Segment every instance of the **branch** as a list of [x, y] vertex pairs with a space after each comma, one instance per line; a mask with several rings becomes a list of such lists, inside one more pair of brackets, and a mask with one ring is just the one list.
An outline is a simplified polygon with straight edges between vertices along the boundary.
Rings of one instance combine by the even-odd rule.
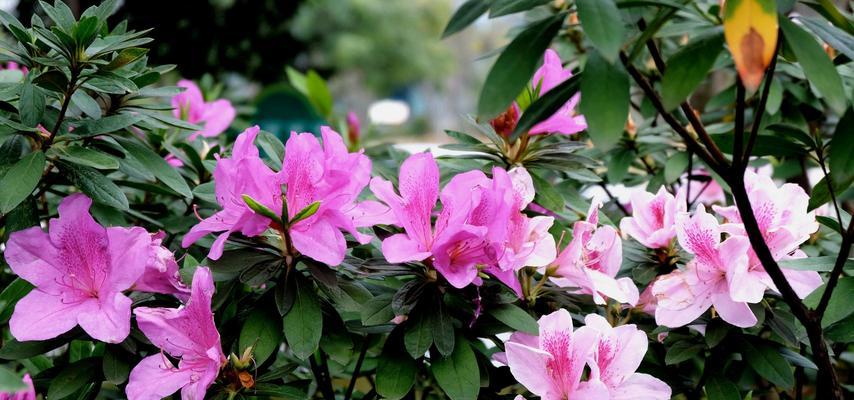
[[353, 374], [349, 383], [345, 396], [344, 400], [350, 400], [355, 387], [355, 385], [360, 373], [361, 367], [369, 347], [369, 337], [366, 336], [364, 339], [361, 350], [356, 363]]
[[626, 69], [654, 106], [661, 116], [684, 141], [691, 152], [698, 155], [709, 167], [720, 175], [725, 174], [725, 169], [703, 146], [702, 147], [671, 113], [667, 112], [660, 97], [655, 91], [647, 79], [632, 65], [624, 52], [620, 52], [620, 58]]
[[844, 266], [848, 258], [854, 237], [854, 218], [852, 218], [846, 231], [842, 233], [842, 244], [833, 269], [829, 277], [825, 290], [815, 311], [819, 320], [823, 317], [829, 303], [832, 293], [837, 285], [844, 268]]
[[[742, 167], [742, 155], [744, 144], [743, 140], [745, 120], [745, 88], [740, 77], [736, 77], [736, 102], [734, 134], [733, 151], [732, 153], [733, 163], [732, 167], [736, 175], [742, 175], [744, 170]], [[759, 120], [762, 116], [757, 116], [754, 121], [754, 127], [759, 125]], [[744, 163], [746, 167], [746, 160]]]
[[[707, 133], [704, 126], [698, 117], [696, 112], [686, 99], [680, 104], [680, 108], [685, 115], [690, 124], [701, 140], [708, 149], [713, 157], [721, 163], [725, 164], [727, 160], [716, 144]], [[651, 37], [646, 43], [649, 52], [660, 74], [663, 75], [666, 69], [666, 64], [657, 46]], [[642, 33], [646, 28], [646, 24], [642, 17], [637, 24]]]

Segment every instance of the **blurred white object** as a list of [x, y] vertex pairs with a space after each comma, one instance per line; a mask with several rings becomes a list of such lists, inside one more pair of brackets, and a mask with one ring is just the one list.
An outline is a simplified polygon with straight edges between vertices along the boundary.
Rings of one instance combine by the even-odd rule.
[[16, 10], [18, 3], [19, 5], [19, 0], [0, 0], [0, 10], [13, 14], [17, 14]]
[[373, 124], [382, 125], [398, 125], [402, 124], [408, 120], [410, 116], [410, 108], [408, 104], [399, 100], [385, 99], [372, 103], [368, 110], [368, 116]]

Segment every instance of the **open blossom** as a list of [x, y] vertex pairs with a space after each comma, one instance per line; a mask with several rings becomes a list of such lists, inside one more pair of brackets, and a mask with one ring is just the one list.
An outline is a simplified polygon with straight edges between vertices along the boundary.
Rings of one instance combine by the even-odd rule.
[[[575, 109], [580, 99], [580, 94], [576, 94], [568, 101], [553, 115], [531, 128], [529, 134], [559, 133], [568, 135], [577, 133], [588, 128], [584, 116], [576, 114]], [[571, 77], [572, 73], [570, 69], [564, 68], [558, 54], [553, 49], [547, 49], [544, 55], [544, 64], [534, 73], [532, 85], [535, 90], [538, 86], [540, 96], [546, 93]]]
[[153, 344], [172, 357], [180, 359], [177, 367], [162, 353], [151, 355], [145, 358], [131, 371], [126, 391], [129, 400], [158, 400], [169, 396], [180, 389], [183, 400], [204, 399], [207, 390], [218, 376], [220, 368], [227, 360], [221, 349], [220, 337], [215, 325], [211, 305], [211, 301], [215, 288], [210, 271], [204, 267], [198, 267], [194, 274], [190, 299], [184, 307], [178, 309], [139, 307], [134, 312], [140, 329]]
[[0, 392], [0, 400], [36, 400], [36, 395], [32, 380], [29, 374], [25, 374], [22, 380], [26, 387], [25, 389], [20, 390], [16, 392]]
[[289, 220], [310, 204], [320, 202], [319, 208], [313, 215], [289, 226], [288, 233], [296, 250], [309, 257], [332, 266], [340, 264], [346, 252], [346, 242], [341, 230], [349, 231], [360, 243], [367, 243], [371, 237], [358, 232], [355, 228], [380, 223], [391, 216], [386, 207], [371, 201], [356, 203], [357, 197], [370, 179], [371, 162], [364, 154], [348, 152], [340, 136], [328, 127], [321, 127], [323, 145], [310, 133], [292, 134], [285, 146], [285, 161], [281, 172], [275, 172], [265, 164], [253, 142], [260, 129], [255, 125], [239, 135], [232, 150], [232, 157], [218, 159], [214, 174], [216, 198], [223, 209], [193, 227], [183, 240], [182, 245], [187, 247], [208, 233], [221, 232], [211, 248], [209, 259], [217, 259], [221, 256], [225, 242], [231, 233], [238, 232], [248, 237], [256, 236], [266, 231], [272, 221], [267, 217], [254, 213], [244, 201], [243, 195], [248, 195], [271, 210], [283, 209], [282, 188], [284, 184]]
[[671, 390], [669, 386], [660, 380], [647, 374], [635, 372], [640, 365], [648, 348], [647, 336], [634, 325], [624, 325], [613, 328], [602, 316], [595, 314], [590, 314], [585, 317], [585, 326], [598, 332], [598, 342], [595, 346], [590, 362], [592, 382], [600, 381], [607, 389], [610, 397], [601, 397], [601, 399], [622, 400], [642, 399], [647, 400], [667, 400], [671, 398]]
[[[455, 175], [440, 192], [438, 165], [429, 153], [413, 154], [402, 164], [399, 177], [399, 194], [395, 193], [392, 183], [377, 177], [372, 180], [371, 189], [378, 199], [390, 206], [398, 225], [404, 227], [404, 232], [385, 239], [382, 244], [383, 253], [388, 262], [398, 263], [431, 259], [435, 268], [453, 287], [462, 288], [472, 283], [481, 284], [478, 274], [479, 266], [518, 292], [520, 286], [514, 272], [529, 262], [540, 263], [539, 258], [548, 258], [547, 239], [542, 237], [542, 227], [549, 221], [541, 220], [531, 222], [517, 217], [523, 204], [530, 201], [530, 194], [516, 192], [519, 186], [507, 172], [500, 168], [494, 168], [492, 179], [477, 170]], [[431, 221], [432, 210], [440, 198], [442, 207], [434, 227]], [[508, 234], [516, 232], [522, 235], [517, 239], [508, 239]], [[508, 227], [516, 223], [515, 231]], [[508, 256], [507, 251], [515, 252]]]
[[172, 98], [173, 113], [175, 117], [183, 119], [193, 124], [198, 124], [204, 128], [200, 131], [194, 132], [188, 139], [192, 141], [200, 135], [204, 137], [211, 137], [218, 136], [230, 126], [236, 116], [236, 112], [229, 100], [221, 99], [206, 103], [199, 87], [194, 82], [187, 80], [180, 80], [177, 85], [186, 89]]
[[182, 300], [186, 300], [190, 293], [189, 288], [180, 280], [179, 267], [172, 252], [161, 244], [165, 235], [162, 231], [151, 235], [151, 242], [149, 256], [149, 260], [143, 273], [134, 285], [133, 289], [138, 291], [155, 293], [172, 294]]
[[620, 222], [620, 230], [633, 238], [648, 248], [665, 248], [670, 246], [672, 239], [676, 236], [676, 232], [674, 223], [677, 213], [685, 210], [685, 203], [665, 190], [662, 186], [655, 195], [645, 191], [632, 192], [631, 201], [632, 216], [623, 218]]
[[507, 365], [515, 379], [532, 393], [546, 400], [581, 399], [608, 399], [610, 395], [607, 387], [598, 381], [581, 381], [587, 360], [592, 356], [598, 340], [599, 333], [589, 327], [584, 327], [574, 330], [571, 316], [566, 310], [560, 309], [539, 319], [539, 336], [518, 332], [514, 333], [505, 344]]
[[686, 265], [685, 270], [676, 270], [667, 275], [661, 276], [653, 285], [653, 293], [657, 300], [655, 315], [657, 324], [672, 327], [680, 327], [692, 322], [706, 311], [712, 305], [724, 321], [740, 327], [750, 327], [756, 324], [757, 320], [747, 303], [755, 303], [761, 300], [765, 287], [756, 275], [737, 273], [747, 270], [749, 265], [748, 249], [749, 243], [748, 238], [741, 236], [730, 236], [721, 243], [721, 228], [714, 216], [706, 212], [704, 207], [701, 203], [692, 216], [687, 213], [681, 213], [676, 217], [677, 235], [680, 245], [695, 257]]
[[20, 341], [50, 339], [68, 331], [79, 324], [85, 332], [95, 339], [110, 343], [118, 343], [126, 338], [130, 330], [131, 299], [124, 295], [123, 291], [130, 289], [145, 270], [149, 255], [151, 240], [149, 235], [143, 228], [105, 227], [98, 224], [88, 212], [93, 200], [81, 194], [74, 194], [63, 199], [58, 208], [59, 218], [51, 219], [48, 234], [38, 226], [11, 234], [5, 252], [5, 258], [14, 273], [36, 287], [17, 303], [10, 321], [11, 334]]
[[598, 210], [602, 203], [594, 202], [591, 206], [586, 220], [576, 222], [573, 227], [573, 237], [570, 243], [557, 257], [548, 269], [554, 270], [552, 281], [563, 287], [577, 287], [580, 293], [591, 294], [596, 304], [606, 304], [605, 297], [611, 298], [621, 303], [636, 304], [639, 296], [638, 290], [630, 278], [615, 279], [622, 262], [622, 242], [616, 230], [609, 226], [598, 226]]

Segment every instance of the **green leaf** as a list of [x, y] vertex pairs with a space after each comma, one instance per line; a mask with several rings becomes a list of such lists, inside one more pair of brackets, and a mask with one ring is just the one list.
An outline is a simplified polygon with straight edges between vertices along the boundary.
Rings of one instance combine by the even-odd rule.
[[277, 315], [260, 308], [256, 308], [249, 316], [242, 327], [239, 338], [239, 347], [241, 354], [248, 346], [253, 346], [253, 357], [257, 365], [261, 365], [274, 353], [282, 339], [282, 332], [281, 318]]
[[475, 355], [468, 342], [459, 337], [453, 353], [449, 357], [443, 358], [432, 358], [432, 372], [438, 384], [449, 398], [453, 400], [461, 400], [476, 399], [480, 389], [480, 376], [479, 369]]
[[497, 319], [514, 330], [523, 332], [534, 335], [537, 335], [539, 331], [539, 327], [536, 320], [526, 312], [520, 308], [512, 304], [504, 304], [489, 311], [490, 314]]
[[[832, 200], [830, 185], [828, 183], [828, 178], [824, 177], [813, 187], [808, 206], [808, 211], [811, 211]], [[834, 186], [833, 188], [837, 197], [841, 192], [840, 188], [844, 187], [845, 188], [849, 187], [854, 181], [854, 175], [847, 177], [845, 182], [836, 182], [836, 179], [832, 179]]]
[[49, 149], [48, 155], [54, 155], [69, 162], [103, 170], [112, 170], [120, 168], [118, 160], [111, 156], [102, 152], [75, 144], [68, 146], [54, 146]]
[[385, 346], [377, 366], [376, 381], [376, 390], [383, 398], [392, 399], [400, 399], [409, 393], [414, 384], [418, 370], [418, 363], [399, 349], [400, 344], [389, 341]]
[[192, 198], [192, 192], [184, 179], [176, 169], [170, 165], [164, 158], [160, 156], [147, 146], [131, 139], [123, 139], [116, 139], [128, 153], [129, 153], [137, 160], [159, 180], [168, 187], [180, 194], [187, 199]]
[[14, 307], [18, 301], [26, 295], [33, 289], [33, 285], [26, 281], [20, 278], [16, 278], [4, 288], [2, 292], [0, 292], [0, 324], [6, 324], [14, 311]]
[[777, 386], [787, 389], [792, 387], [794, 383], [793, 373], [790, 365], [786, 359], [781, 355], [777, 348], [768, 344], [763, 341], [750, 341], [742, 339], [739, 343], [739, 349], [750, 367], [761, 376]]
[[447, 308], [442, 300], [442, 296], [440, 293], [437, 299], [436, 312], [433, 316], [433, 340], [437, 349], [442, 356], [446, 357], [452, 353], [456, 346], [456, 339], [452, 316], [447, 312]]
[[532, 171], [529, 171], [535, 188], [535, 199], [538, 204], [550, 210], [557, 211], [562, 211], [565, 204], [565, 200], [555, 189], [553, 185]]
[[612, 155], [608, 164], [607, 173], [607, 178], [610, 183], [620, 183], [625, 177], [628, 171], [628, 169], [634, 161], [637, 155], [634, 150], [623, 148], [618, 148]]
[[68, 79], [62, 71], [56, 70], [50, 70], [42, 73], [33, 79], [33, 84], [51, 91], [62, 93], [66, 91], [68, 84]]
[[[605, 151], [614, 146], [622, 136], [628, 116], [630, 104], [629, 81], [628, 75], [621, 63], [611, 64], [596, 51], [590, 51], [585, 68], [584, 75], [581, 81], [581, 92], [585, 94], [580, 99], [580, 111], [585, 117], [588, 126], [587, 130], [597, 148]], [[610, 3], [608, 0], [601, 3]]]
[[319, 113], [321, 115], [327, 118], [331, 116], [333, 105], [333, 100], [329, 89], [324, 79], [313, 70], [310, 70], [306, 76], [306, 83], [307, 95], [310, 101]]
[[[0, 392], [11, 393], [27, 389], [27, 385], [24, 384], [22, 378], [12, 371], [5, 367], [0, 367]], [[9, 398], [13, 398], [16, 396], [8, 397]]]
[[431, 331], [433, 329], [430, 316], [427, 312], [432, 311], [422, 308], [413, 316], [407, 321], [406, 330], [404, 337], [404, 343], [407, 351], [413, 359], [422, 358], [433, 343], [433, 335]]
[[818, 18], [801, 16], [797, 19], [824, 41], [850, 59], [854, 61], [854, 36]]
[[664, 106], [669, 111], [675, 108], [685, 100], [706, 77], [723, 49], [724, 38], [721, 32], [717, 31], [712, 34], [699, 37], [689, 43], [668, 59], [666, 72], [662, 78], [661, 92]]
[[492, 67], [488, 74], [481, 92], [478, 105], [478, 114], [482, 117], [491, 119], [505, 110], [529, 82], [543, 54], [559, 31], [565, 15], [561, 13], [532, 23], [523, 31], [505, 48]]
[[106, 380], [118, 386], [127, 380], [132, 366], [126, 353], [119, 345], [110, 345], [108, 344], [104, 350], [102, 369]]
[[136, 47], [132, 47], [130, 48], [126, 48], [121, 50], [118, 54], [104, 69], [111, 71], [120, 68], [137, 60], [147, 54], [148, 50], [149, 49]]
[[77, 127], [74, 132], [75, 135], [82, 135], [91, 136], [116, 132], [131, 126], [143, 119], [143, 116], [136, 114], [117, 114], [94, 120], [89, 120]]
[[704, 349], [704, 345], [693, 343], [687, 340], [682, 340], [674, 343], [667, 351], [665, 358], [666, 365], [671, 365], [680, 363], [691, 359], [698, 355]]
[[831, 176], [834, 177], [835, 182], [839, 183], [851, 179], [854, 175], [854, 144], [854, 108], [849, 108], [839, 121], [829, 144], [828, 156]]
[[88, 384], [96, 382], [101, 368], [97, 365], [98, 358], [88, 358], [70, 364], [63, 369], [57, 376], [52, 379], [48, 388], [47, 397], [53, 399], [61, 399], [71, 395]]
[[295, 293], [293, 305], [284, 317], [284, 333], [290, 348], [297, 357], [304, 360], [311, 356], [318, 349], [323, 327], [323, 320], [319, 302], [311, 284], [303, 281], [295, 285]]
[[360, 313], [361, 319], [364, 326], [371, 326], [389, 323], [394, 318], [394, 314], [391, 307], [391, 295], [379, 295], [374, 297], [364, 304]]
[[45, 155], [40, 151], [35, 151], [25, 156], [14, 164], [8, 170], [0, 180], [0, 213], [7, 214], [31, 194], [38, 184], [42, 176], [45, 166]]
[[549, 3], [551, 0], [494, 0], [490, 7], [489, 14], [489, 18], [496, 18], [502, 16], [525, 11], [529, 10], [535, 7]]
[[576, 0], [576, 4], [578, 11], [578, 15], [584, 32], [605, 59], [610, 63], [614, 63], [622, 46], [625, 34], [625, 30], [620, 12], [613, 0]]
[[87, 16], [81, 18], [74, 28], [73, 36], [79, 47], [84, 48], [91, 44], [96, 37], [101, 24], [98, 18], [94, 16]]
[[[840, 321], [846, 318], [854, 312], [854, 308], [850, 304], [850, 299], [854, 298], [854, 277], [842, 277], [835, 288], [828, 303], [825, 313], [822, 319], [822, 326], [825, 327]], [[826, 288], [824, 284], [804, 299], [804, 304], [811, 308], [815, 308], [818, 304]]]
[[72, 103], [84, 113], [90, 117], [96, 119], [102, 118], [102, 111], [100, 105], [90, 96], [80, 89], [72, 94]]
[[723, 377], [716, 375], [711, 375], [708, 379], [704, 387], [708, 400], [741, 400], [741, 397], [737, 387], [729, 380]]
[[45, 95], [41, 89], [29, 82], [24, 82], [21, 87], [21, 93], [18, 106], [21, 122], [28, 127], [35, 127], [40, 123], [44, 114], [46, 101]]
[[257, 214], [264, 216], [274, 221], [281, 223], [281, 217], [271, 210], [247, 194], [243, 194], [242, 198], [246, 205], [251, 209]]
[[844, 92], [842, 81], [831, 60], [812, 36], [787, 18], [779, 18], [779, 24], [787, 43], [791, 47], [809, 82], [823, 97], [833, 110], [840, 114], [844, 113], [847, 106], [847, 99]]
[[490, 8], [490, 0], [468, 0], [459, 7], [452, 16], [442, 34], [442, 38], [445, 38], [464, 29], [465, 28], [476, 20]]
[[[830, 272], [833, 268], [836, 261], [836, 256], [820, 256], [816, 257], [812, 257], [797, 259], [780, 260], [778, 263], [781, 268], [793, 270], [807, 271]], [[848, 259], [844, 266], [844, 270], [854, 270], [854, 260]]]
[[56, 164], [68, 177], [75, 186], [95, 201], [105, 205], [119, 209], [124, 211], [129, 209], [129, 204], [126, 195], [121, 190], [113, 181], [94, 169], [80, 165], [70, 163], [63, 161], [57, 161]]
[[321, 204], [321, 201], [315, 201], [302, 209], [290, 220], [289, 224], [293, 225], [314, 215], [318, 210]]
[[276, 167], [275, 170], [280, 170], [282, 165], [284, 152], [284, 145], [274, 134], [262, 130], [256, 138], [256, 142]]
[[533, 102], [525, 111], [519, 120], [509, 140], [512, 144], [521, 134], [526, 132], [538, 123], [553, 115], [576, 94], [579, 90], [583, 73], [579, 73], [566, 80], [543, 95]]
[[664, 172], [665, 183], [671, 183], [676, 181], [687, 169], [689, 162], [689, 154], [685, 152], [676, 152], [668, 159], [665, 165]]

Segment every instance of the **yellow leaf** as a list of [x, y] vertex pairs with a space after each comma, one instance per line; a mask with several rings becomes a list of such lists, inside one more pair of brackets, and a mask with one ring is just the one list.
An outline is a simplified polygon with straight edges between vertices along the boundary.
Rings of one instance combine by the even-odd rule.
[[752, 91], [758, 87], [766, 69], [774, 56], [778, 38], [778, 23], [775, 0], [726, 0], [724, 7], [724, 34], [739, 75], [745, 86]]

